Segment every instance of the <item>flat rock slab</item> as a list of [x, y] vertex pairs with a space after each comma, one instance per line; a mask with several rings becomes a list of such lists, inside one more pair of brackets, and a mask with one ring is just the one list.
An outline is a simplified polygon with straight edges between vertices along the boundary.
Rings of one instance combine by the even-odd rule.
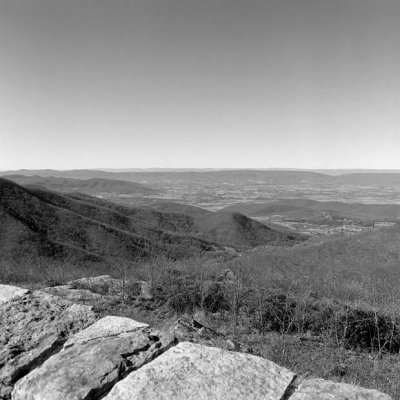
[[172, 348], [149, 364], [134, 372], [117, 384], [103, 400], [129, 400], [133, 399], [150, 400], [156, 399], [161, 400], [188, 400], [222, 399], [227, 400], [248, 400], [257, 399], [280, 400], [295, 376], [292, 372], [260, 357], [213, 348], [187, 342], [183, 342]]
[[64, 348], [65, 349], [73, 345], [83, 343], [101, 338], [129, 335], [139, 330], [150, 327], [148, 325], [129, 318], [112, 316], [106, 316], [82, 331], [73, 336], [65, 343]]
[[[159, 336], [145, 328], [130, 334], [125, 333], [121, 335], [100, 337], [87, 341], [79, 340], [50, 358], [39, 367], [20, 380], [15, 386], [12, 396], [12, 400], [86, 400], [99, 398], [110, 389], [117, 382], [133, 371], [157, 357], [176, 343], [173, 336]], [[120, 323], [122, 334], [126, 327], [126, 323]], [[93, 330], [89, 329], [88, 338], [92, 337]]]
[[20, 297], [30, 292], [29, 291], [29, 290], [14, 286], [0, 284], [0, 305], [15, 298]]
[[376, 390], [362, 388], [353, 385], [328, 381], [320, 379], [316, 379], [303, 381], [295, 393], [290, 398], [290, 400], [392, 400], [391, 397]]
[[0, 305], [0, 400], [9, 398], [13, 385], [21, 378], [59, 349], [70, 336], [96, 321], [97, 317], [91, 307], [74, 304], [68, 301], [42, 293], [36, 292], [32, 294], [28, 294]]

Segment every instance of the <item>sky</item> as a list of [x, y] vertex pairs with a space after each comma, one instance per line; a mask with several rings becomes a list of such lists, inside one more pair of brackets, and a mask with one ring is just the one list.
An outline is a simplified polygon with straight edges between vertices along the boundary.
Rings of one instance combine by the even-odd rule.
[[396, 0], [0, 0], [0, 169], [145, 168], [367, 168], [400, 169], [400, 1]]

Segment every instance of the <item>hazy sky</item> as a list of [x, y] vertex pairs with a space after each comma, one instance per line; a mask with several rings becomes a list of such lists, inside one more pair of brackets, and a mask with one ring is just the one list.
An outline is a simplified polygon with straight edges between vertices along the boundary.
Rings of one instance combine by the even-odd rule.
[[400, 0], [0, 0], [0, 169], [35, 168], [142, 167], [226, 167], [253, 168], [264, 167], [327, 168], [400, 168]]

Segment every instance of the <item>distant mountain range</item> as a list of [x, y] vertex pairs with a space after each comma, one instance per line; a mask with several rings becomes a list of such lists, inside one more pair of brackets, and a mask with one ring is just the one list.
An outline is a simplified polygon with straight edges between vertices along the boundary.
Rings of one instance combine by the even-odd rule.
[[83, 194], [63, 194], [42, 189], [24, 187], [9, 180], [0, 178], [0, 252], [17, 256], [22, 254], [48, 257], [99, 260], [109, 257], [120, 257], [129, 259], [157, 254], [163, 254], [168, 257], [177, 258], [201, 252], [224, 251], [224, 245], [242, 249], [264, 244], [280, 244], [289, 245], [306, 238], [295, 234], [290, 234], [270, 228], [239, 213], [233, 212], [213, 213], [193, 207], [163, 204], [146, 207], [126, 207]]
[[[400, 173], [400, 169], [371, 169], [367, 168], [343, 169], [314, 169], [292, 168], [168, 168], [156, 167], [154, 168], [102, 168], [80, 169], [75, 169], [75, 171], [83, 171], [81, 170], [91, 171], [122, 172], [188, 172], [233, 171], [241, 170], [250, 171], [283, 171], [306, 172], [313, 172], [336, 176], [340, 175], [356, 173]], [[71, 171], [69, 170], [52, 170], [48, 169], [42, 170], [32, 170], [22, 169], [20, 170], [0, 170], [0, 172], [17, 173], [21, 171]]]
[[0, 172], [0, 176], [8, 176], [13, 175], [67, 178], [74, 179], [107, 179], [134, 182], [140, 181], [155, 182], [162, 180], [186, 180], [194, 182], [229, 183], [236, 183], [250, 181], [256, 181], [284, 185], [341, 185], [345, 184], [365, 186], [400, 187], [400, 172], [383, 172], [379, 171], [371, 172], [352, 172], [346, 169], [343, 174], [336, 175], [337, 170], [328, 170], [329, 174], [312, 171], [288, 170], [247, 170], [192, 170], [184, 171], [178, 170], [136, 171], [126, 171], [114, 172], [98, 170], [69, 170], [65, 171], [51, 170], [29, 170], [7, 171]]

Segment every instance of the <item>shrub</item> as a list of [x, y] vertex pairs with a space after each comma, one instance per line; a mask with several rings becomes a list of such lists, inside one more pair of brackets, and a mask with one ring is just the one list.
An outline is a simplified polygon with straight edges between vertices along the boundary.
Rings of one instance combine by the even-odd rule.
[[298, 330], [301, 333], [305, 333], [309, 332], [315, 335], [320, 335], [332, 331], [335, 326], [334, 321], [336, 304], [334, 302], [318, 299], [314, 297], [309, 297], [305, 300], [297, 302], [296, 310]]
[[230, 296], [228, 284], [208, 280], [204, 280], [193, 274], [187, 274], [171, 269], [169, 269], [159, 276], [157, 281], [154, 285], [153, 289], [155, 301], [168, 304], [174, 311], [180, 314], [192, 312], [198, 307], [210, 312], [226, 311], [230, 309]]
[[[361, 306], [351, 306], [335, 301], [331, 301], [309, 297], [305, 300], [292, 298], [283, 293], [266, 296], [260, 303], [261, 311], [261, 317], [253, 319], [255, 328], [261, 333], [272, 331], [283, 333], [310, 333], [318, 336], [325, 335], [333, 337], [346, 347], [361, 350], [398, 353], [400, 349], [400, 327], [399, 322], [382, 312], [370, 309], [366, 309]], [[247, 310], [256, 313], [255, 305]], [[253, 302], [257, 300], [253, 296]]]
[[218, 282], [212, 282], [206, 289], [202, 305], [205, 310], [212, 312], [224, 311], [228, 311], [231, 307], [230, 302], [228, 296], [226, 284]]
[[173, 310], [179, 314], [192, 311], [201, 304], [201, 292], [200, 287], [192, 276], [177, 275], [169, 272], [166, 272], [160, 276], [154, 287], [154, 299], [162, 303], [167, 303], [171, 308]]
[[339, 338], [344, 342], [346, 346], [359, 349], [367, 349], [371, 351], [386, 351], [399, 353], [400, 347], [400, 329], [397, 321], [386, 315], [372, 310], [368, 310], [360, 308], [346, 306], [337, 317], [338, 321], [338, 326]]
[[272, 331], [283, 332], [287, 333], [295, 331], [296, 327], [295, 323], [295, 318], [296, 302], [290, 298], [285, 294], [278, 294], [276, 295], [271, 295], [265, 298], [262, 302], [262, 310], [261, 317], [257, 324], [258, 328], [261, 332]]

